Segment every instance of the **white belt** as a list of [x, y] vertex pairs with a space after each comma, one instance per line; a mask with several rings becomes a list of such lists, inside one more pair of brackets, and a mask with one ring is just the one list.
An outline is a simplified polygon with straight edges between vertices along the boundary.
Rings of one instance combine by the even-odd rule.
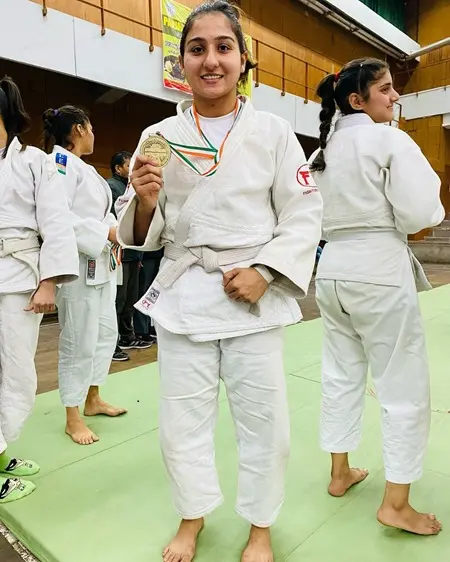
[[336, 231], [331, 233], [328, 238], [328, 242], [332, 243], [333, 242], [348, 241], [381, 239], [383, 238], [392, 239], [396, 239], [404, 243], [407, 249], [413, 272], [419, 290], [430, 290], [432, 287], [428, 280], [421, 264], [412, 251], [408, 244], [407, 235], [401, 233], [395, 229], [390, 230], [382, 230], [378, 231], [370, 230], [352, 230]]
[[38, 237], [36, 235], [23, 239], [16, 238], [4, 239], [0, 239], [0, 259], [9, 256], [11, 256], [18, 260], [23, 262], [30, 266], [36, 276], [37, 284], [40, 282], [40, 274], [36, 264], [27, 253], [33, 250], [39, 250], [40, 246]]
[[30, 250], [39, 249], [40, 247], [39, 241], [37, 236], [33, 236], [28, 238], [22, 239], [17, 238], [5, 239], [0, 239], [0, 258], [8, 256], [18, 252], [22, 252]]
[[[169, 259], [174, 260], [174, 262], [162, 270], [155, 279], [162, 287], [166, 289], [172, 286], [175, 281], [193, 265], [200, 265], [209, 273], [216, 271], [221, 271], [221, 267], [254, 259], [259, 253], [263, 246], [257, 246], [249, 248], [241, 248], [219, 251], [215, 251], [206, 246], [187, 248], [174, 243], [165, 246], [164, 256]], [[258, 304], [250, 306], [250, 312], [258, 317], [260, 313]]]

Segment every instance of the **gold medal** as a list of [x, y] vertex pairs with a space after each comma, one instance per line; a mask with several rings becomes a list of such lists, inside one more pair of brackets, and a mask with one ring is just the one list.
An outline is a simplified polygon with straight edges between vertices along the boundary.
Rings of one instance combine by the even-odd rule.
[[150, 135], [147, 139], [143, 141], [140, 147], [140, 154], [144, 156], [152, 158], [156, 162], [159, 167], [164, 168], [169, 162], [171, 158], [171, 150], [170, 146], [167, 142], [162, 136], [156, 135]]

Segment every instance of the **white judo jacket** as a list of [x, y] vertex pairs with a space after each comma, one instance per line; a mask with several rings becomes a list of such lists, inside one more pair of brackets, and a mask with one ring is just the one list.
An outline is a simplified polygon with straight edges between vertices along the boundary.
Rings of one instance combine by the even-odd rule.
[[[78, 276], [78, 255], [74, 233], [70, 220], [70, 214], [53, 159], [40, 150], [30, 146], [23, 151], [22, 146], [18, 139], [14, 139], [10, 146], [5, 159], [1, 161], [0, 170], [0, 293], [15, 293], [33, 291], [38, 287], [40, 280], [54, 278], [59, 283], [65, 283], [75, 280]], [[43, 240], [41, 246], [38, 236]]]
[[111, 244], [108, 240], [109, 228], [118, 224], [114, 215], [110, 212], [112, 205], [112, 196], [110, 188], [106, 180], [99, 175], [95, 168], [87, 164], [80, 158], [60, 146], [55, 146], [52, 154], [64, 187], [71, 214], [72, 223], [75, 233], [80, 259], [80, 276], [86, 280], [86, 285], [97, 286], [105, 284], [115, 278], [116, 273], [111, 267]]
[[[407, 235], [440, 224], [444, 218], [445, 211], [440, 200], [441, 181], [417, 145], [409, 135], [399, 129], [376, 123], [366, 114], [354, 114], [339, 118], [325, 150], [326, 169], [323, 173], [317, 172], [312, 173], [324, 200], [324, 213], [323, 226], [324, 238], [332, 242], [325, 247], [318, 266], [317, 278], [372, 283], [391, 286], [401, 286], [405, 259], [411, 260], [420, 288], [431, 288], [425, 278], [421, 267], [407, 245]], [[311, 156], [310, 163], [314, 162], [317, 152]]]
[[[150, 251], [165, 247], [165, 255], [160, 272], [151, 289], [137, 304], [137, 308], [153, 317], [155, 321], [171, 332], [186, 334], [199, 341], [246, 334], [295, 323], [302, 317], [295, 299], [306, 296], [311, 278], [321, 231], [322, 199], [312, 181], [304, 153], [289, 124], [284, 120], [269, 113], [255, 111], [250, 101], [246, 100], [240, 116], [229, 136], [218, 171], [212, 177], [201, 177], [174, 156], [163, 172], [164, 187], [143, 247], [134, 245], [133, 225], [137, 199], [131, 186], [115, 206], [120, 213], [118, 239], [124, 247]], [[257, 307], [231, 301], [223, 290], [223, 273], [236, 267], [249, 267], [253, 265], [264, 265], [277, 273]], [[177, 115], [146, 129], [143, 133], [132, 164], [142, 142], [151, 134], [160, 132], [170, 141], [186, 145], [205, 146], [204, 142], [185, 113], [192, 102], [184, 101], [178, 105]], [[211, 164], [198, 158], [194, 163], [203, 173]]]

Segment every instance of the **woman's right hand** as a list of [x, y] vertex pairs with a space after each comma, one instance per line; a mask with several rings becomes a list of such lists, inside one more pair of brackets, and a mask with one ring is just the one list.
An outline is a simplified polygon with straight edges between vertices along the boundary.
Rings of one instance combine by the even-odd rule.
[[131, 184], [135, 191], [140, 206], [151, 212], [155, 210], [158, 201], [159, 193], [163, 186], [162, 173], [162, 169], [156, 166], [154, 161], [149, 157], [138, 155], [135, 162], [131, 176]]

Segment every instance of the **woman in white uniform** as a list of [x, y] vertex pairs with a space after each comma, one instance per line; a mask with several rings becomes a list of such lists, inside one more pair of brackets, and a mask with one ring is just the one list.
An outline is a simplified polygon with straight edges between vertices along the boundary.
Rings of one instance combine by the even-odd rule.
[[[409, 504], [410, 484], [421, 477], [430, 424], [429, 372], [416, 286], [430, 288], [423, 271], [407, 244], [407, 235], [438, 224], [443, 220], [445, 214], [440, 199], [440, 180], [414, 141], [404, 131], [385, 125], [393, 120], [395, 103], [398, 99], [387, 63], [373, 58], [350, 61], [339, 74], [326, 76], [317, 90], [322, 102], [320, 137], [320, 151], [311, 157], [311, 169], [324, 201], [324, 237], [328, 240], [319, 263], [316, 282], [317, 296], [325, 330], [322, 375], [321, 446], [332, 456], [332, 477], [328, 492], [335, 496], [343, 496], [349, 487], [367, 478], [367, 471], [349, 468], [348, 452], [355, 450], [360, 443], [367, 373], [370, 367], [381, 408], [386, 491], [377, 519], [383, 524], [423, 535], [437, 534], [442, 527], [434, 516], [418, 513]], [[337, 108], [341, 111], [333, 134], [328, 138]]]
[[[220, 379], [225, 385], [236, 430], [239, 453], [239, 477], [236, 512], [251, 524], [250, 538], [241, 558], [245, 562], [273, 562], [269, 528], [274, 524], [284, 499], [284, 480], [290, 445], [288, 409], [283, 364], [283, 326], [298, 322], [302, 317], [295, 299], [306, 296], [321, 232], [322, 202], [317, 189], [308, 185], [307, 160], [289, 123], [274, 115], [256, 111], [248, 99], [237, 96], [237, 86], [247, 79], [251, 67], [237, 10], [222, 0], [199, 5], [188, 19], [182, 35], [181, 60], [187, 81], [193, 89], [193, 101], [179, 103], [176, 116], [145, 129], [132, 164], [132, 186], [116, 208], [122, 206], [118, 238], [122, 245], [152, 251], [164, 246], [165, 255], [158, 277], [136, 306], [156, 320], [161, 384], [160, 431], [162, 451], [171, 485], [175, 508], [182, 521], [177, 534], [163, 552], [164, 562], [190, 562], [195, 554], [197, 537], [207, 516], [223, 502], [214, 461], [214, 429], [217, 416]], [[141, 148], [148, 150], [147, 156], [139, 155]]]
[[9, 457], [6, 451], [7, 445], [17, 439], [27, 418], [32, 412], [37, 386], [37, 379], [34, 361], [38, 339], [39, 328], [43, 314], [54, 311], [56, 283], [68, 283], [78, 277], [78, 255], [74, 233], [69, 221], [69, 211], [53, 161], [42, 150], [24, 145], [19, 137], [29, 126], [29, 118], [25, 111], [19, 90], [11, 79], [5, 77], [0, 83], [0, 504], [25, 497], [35, 489], [34, 483], [20, 478], [35, 475], [40, 467], [34, 462]]
[[84, 404], [84, 416], [104, 415], [114, 417], [125, 413], [124, 409], [111, 406], [100, 398], [99, 389], [106, 381], [117, 340], [117, 324], [115, 308], [116, 284], [116, 219], [110, 211], [112, 203], [111, 191], [106, 181], [93, 168], [82, 160], [82, 156], [92, 154], [94, 147], [94, 136], [92, 126], [87, 116], [81, 109], [71, 106], [65, 106], [58, 109], [48, 109], [44, 115], [45, 150], [52, 155], [64, 187], [70, 209], [79, 252], [80, 270], [78, 281], [69, 286], [62, 287], [57, 294], [57, 305], [61, 330], [59, 350], [59, 385], [61, 398], [66, 410], [66, 432], [76, 444], [88, 445], [98, 441], [98, 437], [86, 425], [80, 415], [79, 407]]

